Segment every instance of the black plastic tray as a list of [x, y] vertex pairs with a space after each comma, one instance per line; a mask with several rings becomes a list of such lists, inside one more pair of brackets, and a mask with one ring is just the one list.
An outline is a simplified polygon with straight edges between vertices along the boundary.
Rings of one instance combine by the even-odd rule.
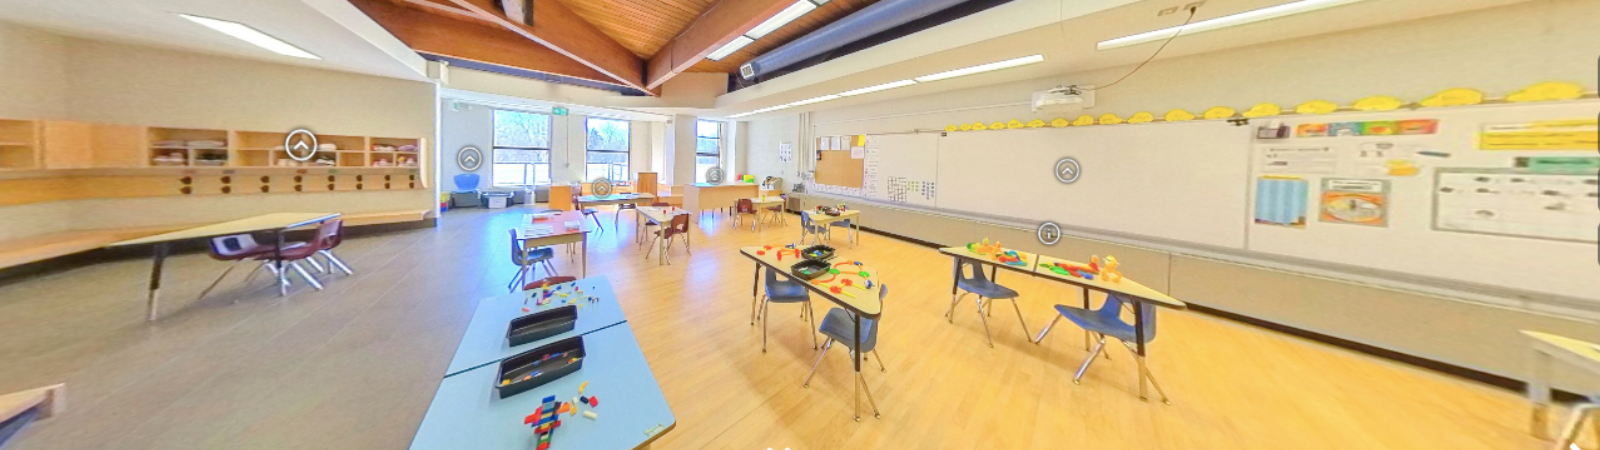
[[802, 280], [808, 281], [819, 277], [824, 274], [828, 273], [829, 265], [823, 261], [815, 260], [808, 260], [792, 265], [790, 271], [793, 277]]
[[825, 261], [831, 260], [835, 255], [835, 249], [829, 246], [823, 245], [816, 245], [808, 247], [801, 251], [801, 256], [806, 259], [810, 260]]
[[[511, 397], [555, 380], [581, 369], [585, 354], [582, 336], [576, 336], [530, 350], [507, 359], [500, 363], [498, 375], [494, 382], [500, 398]], [[528, 374], [533, 374], [532, 378], [524, 379]], [[502, 385], [503, 380], [511, 381]]]
[[577, 317], [577, 307], [573, 305], [568, 305], [519, 317], [510, 321], [507, 333], [507, 339], [510, 346], [515, 347], [569, 331], [574, 330]]

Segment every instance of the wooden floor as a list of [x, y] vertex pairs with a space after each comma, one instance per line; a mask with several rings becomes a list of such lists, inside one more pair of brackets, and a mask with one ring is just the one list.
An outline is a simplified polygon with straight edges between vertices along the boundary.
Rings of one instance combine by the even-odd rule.
[[[1009, 305], [1002, 304], [990, 320], [997, 348], [988, 348], [972, 303], [960, 305], [952, 325], [942, 317], [949, 300], [950, 261], [935, 250], [868, 233], [853, 250], [837, 240], [844, 256], [868, 262], [890, 287], [879, 343], [887, 374], [868, 364], [867, 378], [884, 416], [852, 422], [849, 356], [830, 351], [809, 389], [800, 384], [817, 355], [795, 304], [773, 306], [769, 353], [760, 353], [760, 327], [749, 325], [752, 264], [737, 253], [739, 246], [793, 242], [797, 224], [758, 233], [731, 229], [729, 219], [706, 214], [693, 234], [693, 256], [674, 247], [671, 266], [658, 266], [633, 245], [632, 213], [624, 214], [622, 232], [610, 228], [612, 215], [602, 212], [608, 230], [589, 244], [589, 274], [609, 276], [679, 422], [657, 445], [657, 449], [1069, 449], [1544, 449], [1548, 444], [1527, 435], [1528, 405], [1513, 393], [1194, 313], [1162, 310], [1158, 338], [1151, 346], [1151, 369], [1173, 399], [1172, 406], [1138, 401], [1134, 362], [1120, 347], [1092, 367], [1082, 385], [1071, 384], [1072, 372], [1085, 355], [1081, 332], [1064, 322], [1041, 346], [1028, 343]], [[148, 261], [112, 261], [0, 285], [0, 393], [66, 381], [69, 410], [59, 418], [30, 428], [12, 449], [406, 449], [479, 298], [501, 294], [511, 273], [506, 232], [525, 210], [449, 211], [438, 228], [349, 239], [338, 252], [359, 271], [355, 277], [334, 277], [322, 293], [303, 289], [278, 299], [264, 283], [244, 287], [237, 273], [205, 302], [190, 300], [225, 266], [196, 253], [169, 259], [166, 318], [146, 325], [142, 297]], [[999, 281], [1022, 291], [1021, 310], [1034, 334], [1053, 317], [1052, 303], [1077, 303], [1077, 291], [1004, 273]], [[577, 261], [562, 260], [561, 272], [575, 275]], [[818, 299], [818, 317], [830, 306]]]

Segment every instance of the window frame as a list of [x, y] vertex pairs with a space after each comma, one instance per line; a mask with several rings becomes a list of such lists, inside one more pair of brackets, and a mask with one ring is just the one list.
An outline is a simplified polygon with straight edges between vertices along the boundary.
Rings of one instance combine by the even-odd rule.
[[[610, 155], [621, 155], [624, 161], [621, 166], [625, 168], [619, 177], [611, 177], [608, 169], [607, 177], [613, 181], [631, 181], [631, 155], [632, 141], [631, 136], [632, 124], [629, 120], [598, 117], [585, 117], [585, 131], [583, 136], [585, 143], [584, 176], [588, 178], [588, 167], [591, 161], [590, 154], [595, 153], [602, 153]], [[622, 150], [602, 149], [590, 149], [589, 135], [591, 121], [598, 121], [620, 122], [627, 132], [622, 136], [626, 147]], [[617, 163], [602, 163], [614, 167]]]
[[[501, 145], [498, 139], [499, 135], [496, 131], [491, 138], [490, 172], [491, 186], [549, 186], [553, 181], [551, 174], [552, 166], [551, 162], [552, 154], [548, 142], [553, 141], [553, 136], [547, 136], [547, 143], [546, 147], [530, 146]], [[496, 162], [495, 154], [502, 150], [509, 150], [543, 152], [545, 163], [504, 163]], [[495, 166], [501, 164], [515, 165], [519, 164], [525, 166], [524, 171], [523, 183], [511, 184], [501, 184], [495, 175]], [[544, 118], [547, 130], [553, 135], [554, 128], [552, 115], [536, 112], [507, 109], [493, 109], [491, 116], [491, 131], [497, 126], [496, 115], [502, 112], [534, 115]], [[546, 183], [538, 184], [537, 174], [539, 165], [546, 166]]]
[[[723, 136], [725, 129], [725, 125], [723, 122], [704, 120], [696, 120], [695, 127], [696, 150], [695, 154], [696, 158], [707, 157], [715, 158], [717, 162], [711, 166], [719, 166], [723, 163], [722, 152]], [[713, 153], [700, 152], [699, 141], [703, 139], [709, 139], [713, 140], [717, 143], [716, 147], [717, 151]], [[709, 136], [701, 134], [701, 124], [710, 124], [715, 125], [716, 135]], [[696, 183], [706, 183], [704, 170], [700, 170], [700, 166], [697, 160], [695, 174]]]

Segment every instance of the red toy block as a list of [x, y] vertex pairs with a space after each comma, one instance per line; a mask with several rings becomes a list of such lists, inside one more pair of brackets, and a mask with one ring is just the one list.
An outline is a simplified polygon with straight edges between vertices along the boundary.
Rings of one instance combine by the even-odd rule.
[[593, 396], [589, 397], [589, 403], [591, 407], [597, 407], [598, 405], [598, 398]]

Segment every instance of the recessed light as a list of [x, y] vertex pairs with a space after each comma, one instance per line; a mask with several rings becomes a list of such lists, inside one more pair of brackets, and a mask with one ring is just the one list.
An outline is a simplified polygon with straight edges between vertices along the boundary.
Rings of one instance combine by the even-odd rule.
[[817, 5], [808, 0], [800, 0], [764, 21], [744, 35], [754, 39], [759, 39], [796, 19], [817, 8]]
[[754, 40], [744, 36], [738, 36], [732, 41], [708, 55], [707, 58], [714, 61], [719, 61], [749, 44]]
[[996, 62], [975, 66], [938, 73], [915, 78], [915, 82], [927, 82], [946, 79], [1019, 66], [1042, 62], [1044, 59], [1042, 55], [1031, 55], [1031, 56]]
[[1257, 22], [1339, 6], [1360, 2], [1366, 0], [1302, 0], [1192, 23], [1185, 26], [1166, 28], [1099, 42], [1095, 48], [1103, 50], [1165, 40], [1180, 35], [1187, 35]]
[[240, 23], [186, 14], [179, 14], [181, 17], [257, 46], [279, 54], [294, 57], [320, 60], [321, 58], [313, 54], [246, 25]]
[[787, 104], [787, 106], [800, 106], [823, 102], [840, 98], [840, 95], [826, 95], [824, 96], [808, 99]]
[[870, 93], [916, 84], [915, 80], [902, 80], [893, 82], [857, 89], [836, 94], [841, 97], [845, 97]]
[[780, 105], [761, 109], [739, 114], [731, 115], [730, 114], [729, 118], [737, 118], [757, 114], [779, 110], [789, 108], [791, 105]]

